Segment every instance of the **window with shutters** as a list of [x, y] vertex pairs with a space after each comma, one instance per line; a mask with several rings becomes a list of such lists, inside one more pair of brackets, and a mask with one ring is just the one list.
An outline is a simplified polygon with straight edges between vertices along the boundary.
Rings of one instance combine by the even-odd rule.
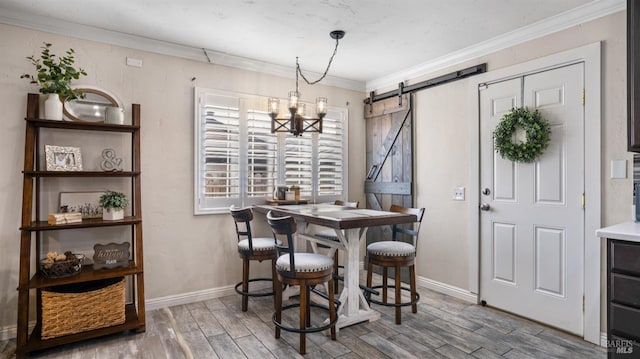
[[343, 193], [346, 177], [343, 176], [344, 162], [344, 156], [346, 145], [343, 140], [344, 127], [346, 124], [343, 117], [344, 114], [336, 111], [329, 111], [327, 116], [323, 121], [323, 133], [318, 135], [317, 156], [317, 180], [318, 196], [330, 196], [336, 193]]
[[313, 202], [328, 202], [346, 198], [346, 129], [347, 109], [330, 108], [323, 122], [323, 133], [306, 133], [297, 137], [287, 133], [271, 133], [271, 119], [266, 112], [267, 97], [231, 94], [218, 91], [196, 88], [195, 93], [194, 159], [195, 163], [194, 188], [194, 214], [226, 213], [230, 205], [245, 206], [264, 203], [266, 199], [272, 197], [275, 186], [283, 184], [287, 186], [298, 185], [301, 189], [301, 196]]
[[266, 111], [248, 110], [247, 115], [248, 150], [247, 153], [247, 196], [264, 198], [272, 195], [278, 171], [278, 167], [277, 136], [271, 133], [271, 119]]
[[284, 172], [285, 184], [289, 187], [296, 184], [300, 189], [300, 195], [304, 198], [310, 198], [313, 194], [313, 149], [313, 142], [311, 136], [294, 136], [290, 135], [285, 137], [285, 163]]

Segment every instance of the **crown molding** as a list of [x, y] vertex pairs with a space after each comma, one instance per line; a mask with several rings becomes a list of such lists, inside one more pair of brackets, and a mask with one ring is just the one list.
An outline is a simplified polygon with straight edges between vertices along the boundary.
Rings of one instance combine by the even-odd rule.
[[[288, 78], [295, 79], [295, 68], [264, 62], [216, 51], [177, 44], [105, 29], [60, 20], [53, 18], [29, 14], [19, 11], [4, 9], [0, 7], [0, 23], [92, 41], [160, 54], [203, 62], [267, 74]], [[362, 81], [356, 81], [328, 75], [323, 81], [323, 85], [331, 86], [363, 92], [366, 84]], [[309, 72], [313, 76], [322, 76], [318, 73]]]
[[[364, 82], [346, 79], [329, 75], [323, 80], [323, 84], [356, 91], [368, 92], [386, 88], [395, 88], [399, 82], [423, 76], [513, 46], [626, 9], [625, 0], [596, 0], [582, 6], [466, 48], [383, 77]], [[48, 17], [32, 15], [13, 10], [2, 9], [0, 23], [11, 25], [124, 47], [203, 62], [209, 62], [207, 55], [213, 64], [273, 75], [286, 78], [295, 78], [295, 68], [255, 60], [208, 49], [197, 48], [153, 39], [60, 20]], [[315, 76], [322, 75], [317, 73], [309, 73]]]
[[468, 61], [553, 33], [600, 18], [626, 9], [626, 4], [624, 0], [596, 0], [571, 10], [504, 34], [443, 56], [392, 74], [365, 82], [367, 92], [388, 88], [397, 88], [398, 83], [449, 68]]

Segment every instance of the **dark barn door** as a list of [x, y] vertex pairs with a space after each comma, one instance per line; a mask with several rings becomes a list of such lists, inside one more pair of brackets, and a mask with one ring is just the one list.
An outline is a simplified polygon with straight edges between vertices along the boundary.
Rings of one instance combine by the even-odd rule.
[[[396, 97], [376, 102], [371, 106], [365, 104], [366, 138], [366, 162], [368, 170], [365, 181], [365, 191], [367, 203], [367, 208], [388, 211], [392, 204], [408, 207], [413, 207], [414, 203], [413, 194], [413, 130], [412, 99], [410, 95], [403, 95], [401, 101]], [[391, 226], [369, 228], [367, 234], [367, 244], [382, 240], [391, 240]], [[403, 272], [403, 281], [407, 280], [408, 274]], [[411, 238], [404, 238], [405, 241], [411, 241]], [[389, 275], [393, 275], [391, 270]]]

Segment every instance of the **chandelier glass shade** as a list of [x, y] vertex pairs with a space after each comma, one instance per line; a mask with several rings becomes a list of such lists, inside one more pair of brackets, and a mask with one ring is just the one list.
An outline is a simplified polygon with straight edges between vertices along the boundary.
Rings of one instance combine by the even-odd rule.
[[315, 118], [305, 117], [305, 104], [300, 102], [300, 93], [298, 90], [298, 85], [299, 75], [310, 85], [316, 84], [326, 77], [334, 57], [337, 51], [339, 40], [344, 37], [344, 31], [336, 30], [330, 33], [331, 38], [336, 40], [334, 51], [330, 59], [326, 69], [320, 78], [311, 82], [306, 78], [302, 72], [297, 57], [296, 60], [296, 86], [295, 91], [290, 91], [288, 95], [288, 117], [279, 118], [280, 100], [276, 98], [268, 98], [268, 108], [269, 114], [272, 120], [271, 125], [271, 132], [287, 132], [291, 133], [295, 136], [299, 136], [306, 132], [315, 132], [322, 133], [322, 121], [327, 112], [327, 98], [323, 97], [316, 98], [315, 114]]

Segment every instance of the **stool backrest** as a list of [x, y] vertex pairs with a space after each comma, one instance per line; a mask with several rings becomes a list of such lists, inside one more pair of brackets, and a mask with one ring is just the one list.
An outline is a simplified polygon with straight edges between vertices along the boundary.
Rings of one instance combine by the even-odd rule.
[[359, 201], [353, 202], [348, 202], [340, 200], [336, 200], [334, 203], [335, 205], [344, 206], [342, 207], [358, 208], [359, 204]]
[[[292, 216], [276, 217], [272, 211], [267, 212], [267, 220], [272, 230], [275, 243], [279, 257], [284, 254], [289, 254], [290, 267], [292, 276], [295, 274], [295, 267], [293, 235], [297, 230], [297, 226], [295, 221]], [[282, 240], [280, 246], [277, 241], [279, 237], [286, 237], [286, 241]]]
[[[393, 225], [392, 236], [392, 240], [394, 241], [398, 240], [397, 235], [399, 233], [408, 235], [412, 237], [413, 241], [413, 245], [417, 248], [417, 242], [422, 220], [424, 215], [425, 209], [423, 208], [414, 208], [406, 207], [395, 205], [391, 205], [390, 212], [402, 213], [415, 215], [417, 218], [416, 222], [409, 227], [401, 227], [400, 225], [396, 224]], [[415, 225], [415, 224], [417, 224], [417, 229]]]
[[232, 205], [229, 210], [233, 218], [236, 229], [237, 238], [238, 242], [243, 239], [240, 237], [246, 237], [249, 243], [249, 251], [251, 255], [253, 252], [253, 245], [251, 228], [250, 223], [253, 218], [253, 214], [251, 208], [239, 208]]

